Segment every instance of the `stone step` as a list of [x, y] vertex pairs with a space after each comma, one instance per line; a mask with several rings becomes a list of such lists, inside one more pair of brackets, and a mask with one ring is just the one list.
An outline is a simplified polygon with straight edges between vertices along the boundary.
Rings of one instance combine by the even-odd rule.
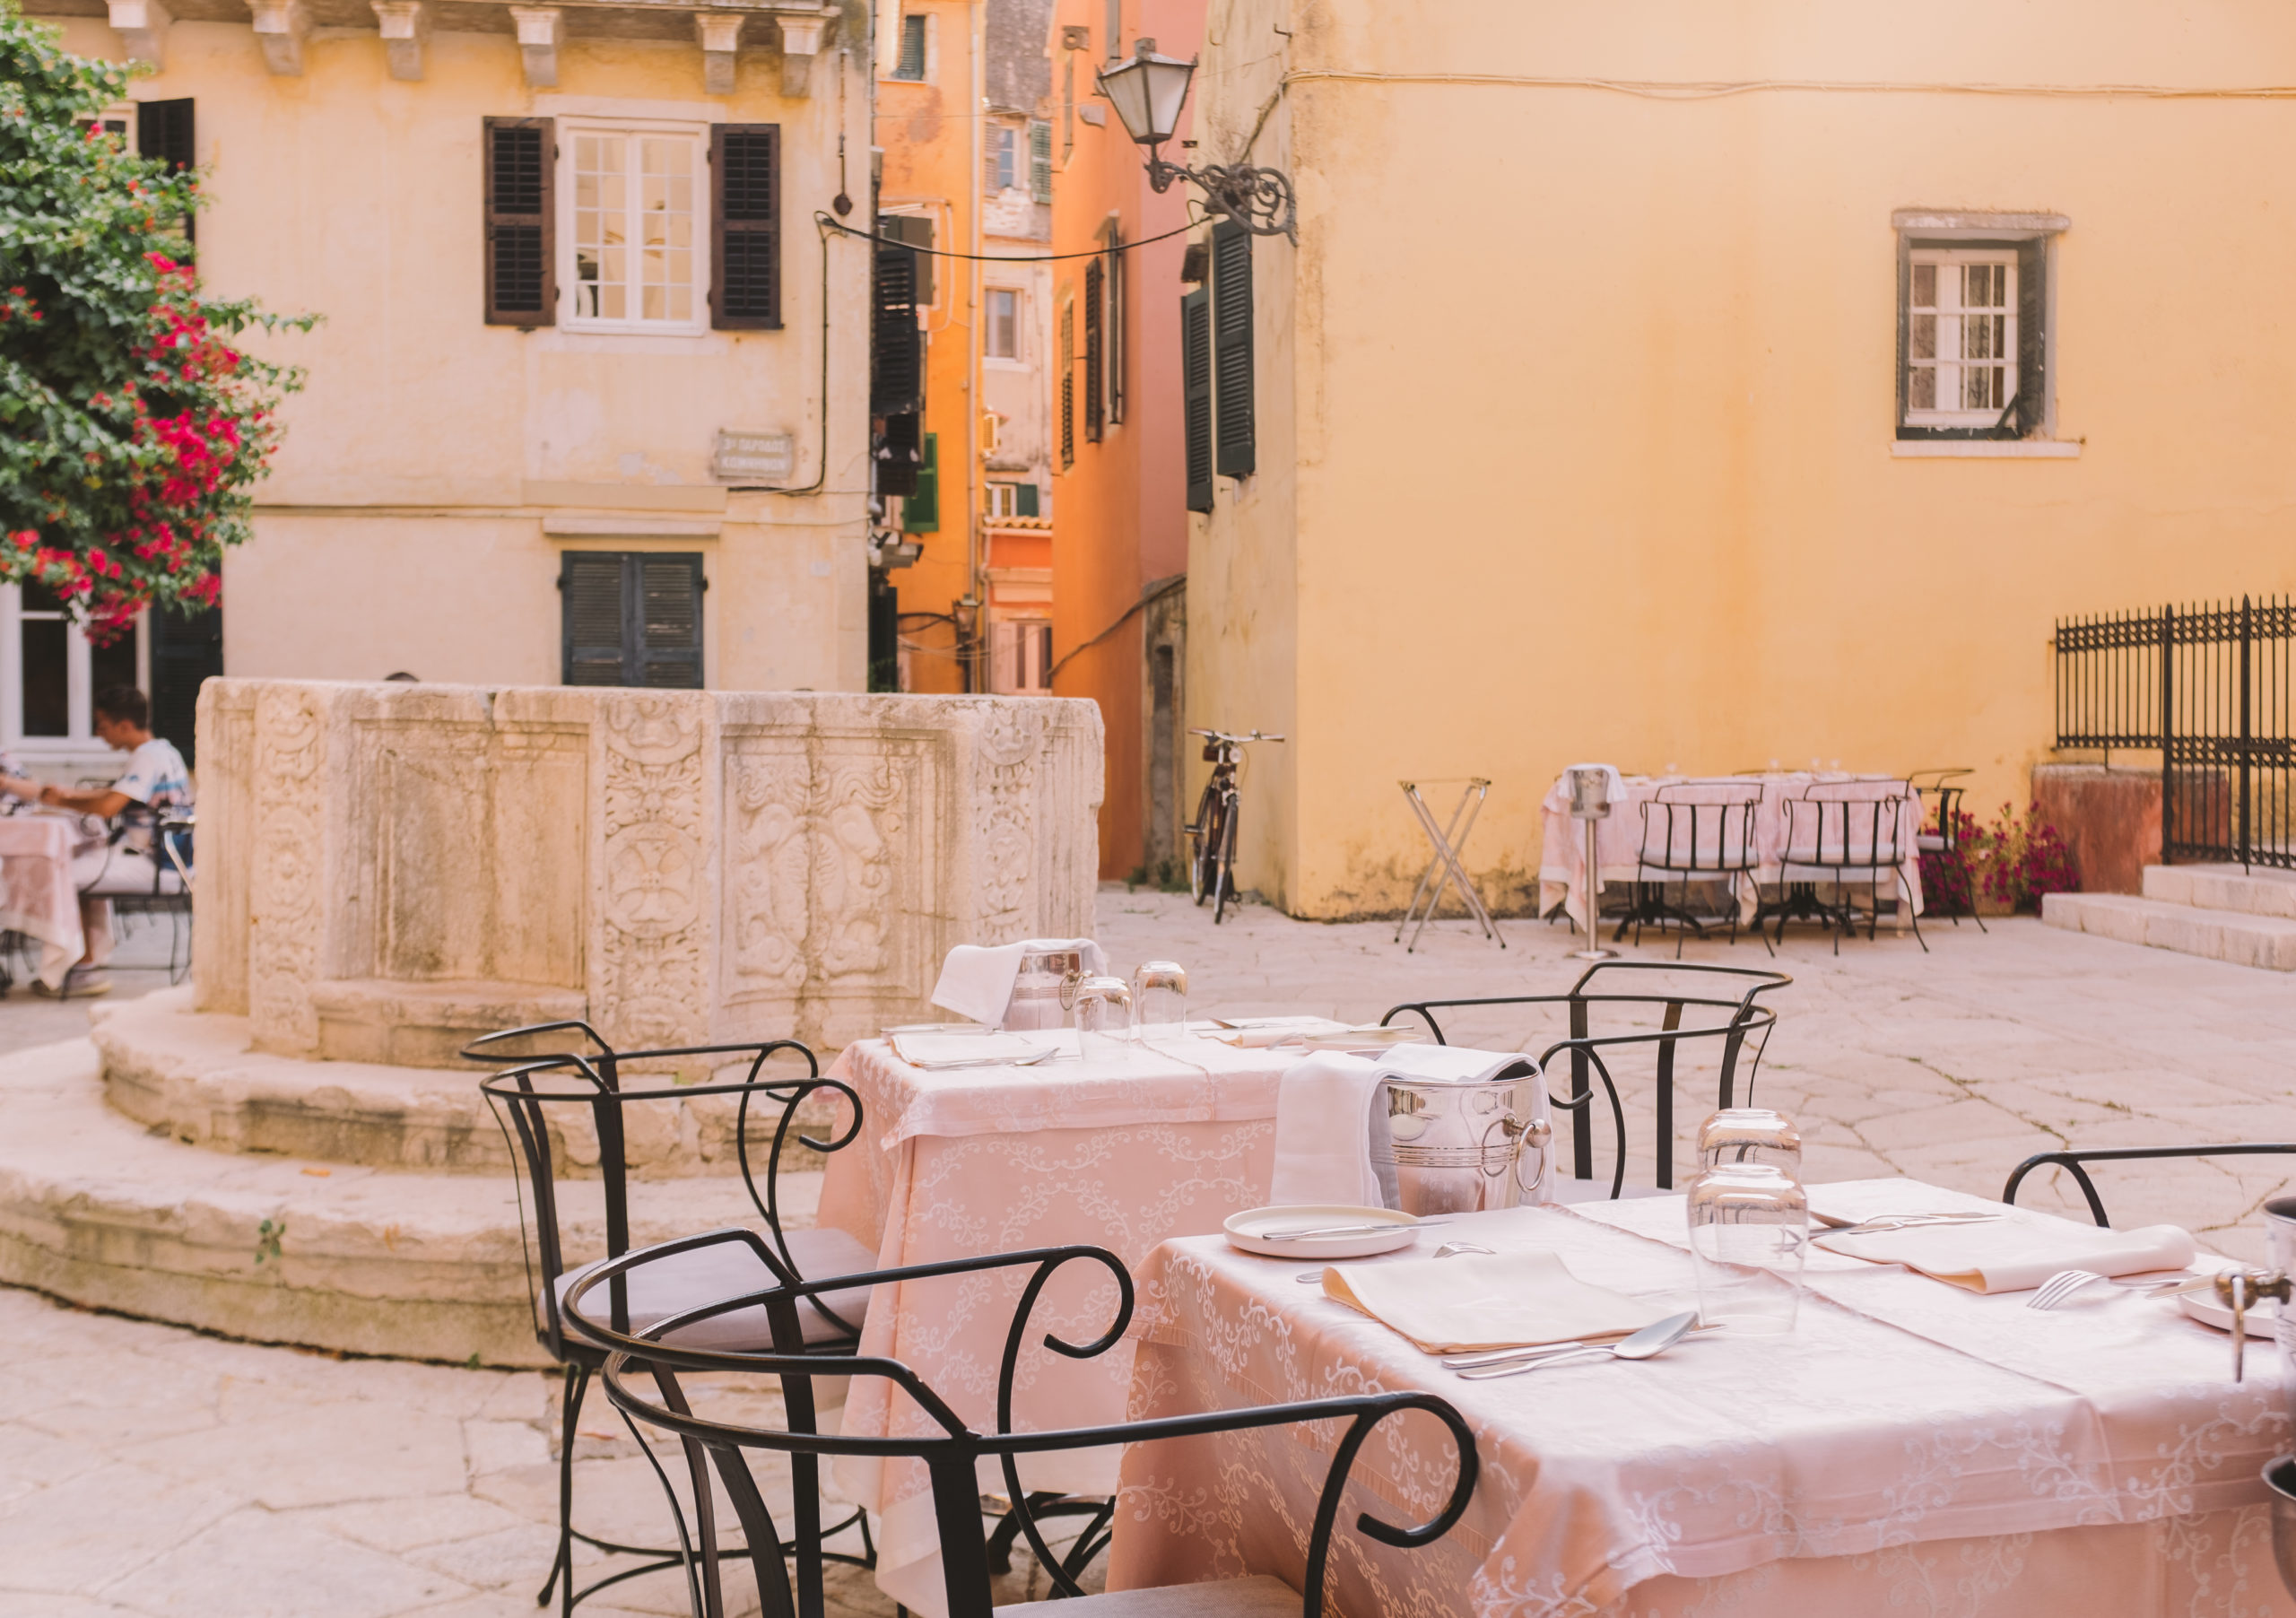
[[[188, 986], [91, 1008], [91, 1037], [102, 1057], [107, 1100], [120, 1114], [183, 1143], [224, 1152], [276, 1153], [329, 1163], [497, 1175], [511, 1166], [509, 1144], [478, 1089], [486, 1069], [466, 1062], [457, 1071], [352, 1061], [316, 1061], [251, 1049], [247, 1018], [192, 1011]], [[735, 1173], [739, 1169], [733, 1141], [735, 1102], [705, 1096], [690, 1101], [635, 1104], [626, 1113], [628, 1161], [639, 1177]], [[551, 1109], [559, 1160], [577, 1177], [596, 1173], [599, 1150], [588, 1108], [569, 1105]], [[749, 1127], [753, 1160], [760, 1169], [778, 1117], [753, 1108]], [[820, 1158], [790, 1144], [784, 1168], [818, 1168]], [[800, 1116], [826, 1124], [825, 1104]], [[648, 1086], [669, 1087], [667, 1075], [650, 1075]]]
[[2043, 898], [2043, 920], [2049, 925], [2121, 941], [2233, 963], [2296, 972], [2296, 919], [2236, 910], [2202, 908], [2156, 898], [2109, 894], [2053, 893]]
[[2147, 898], [2204, 909], [2296, 919], [2296, 873], [2226, 864], [2173, 866], [2147, 866], [2143, 875], [2143, 893]]
[[[147, 1128], [106, 1107], [100, 1057], [91, 1040], [77, 1040], [8, 1055], [0, 1068], [0, 1282], [33, 1287], [77, 1303], [264, 1342], [446, 1361], [531, 1366], [548, 1362], [533, 1333], [517, 1197], [512, 1176], [422, 1172], [200, 1149]], [[718, 1176], [639, 1183], [631, 1191], [633, 1238], [641, 1242], [755, 1219], [737, 1177]], [[569, 1245], [578, 1258], [604, 1251], [598, 1183], [561, 1185]], [[821, 1175], [784, 1174], [781, 1201], [792, 1226], [812, 1222]]]

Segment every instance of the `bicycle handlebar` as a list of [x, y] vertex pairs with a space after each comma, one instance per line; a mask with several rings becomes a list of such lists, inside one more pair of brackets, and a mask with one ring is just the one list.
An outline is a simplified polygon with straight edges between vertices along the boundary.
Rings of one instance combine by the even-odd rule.
[[1191, 727], [1187, 733], [1224, 743], [1239, 744], [1252, 742], [1283, 742], [1287, 739], [1282, 735], [1265, 735], [1257, 731], [1245, 735], [1224, 733], [1211, 729]]

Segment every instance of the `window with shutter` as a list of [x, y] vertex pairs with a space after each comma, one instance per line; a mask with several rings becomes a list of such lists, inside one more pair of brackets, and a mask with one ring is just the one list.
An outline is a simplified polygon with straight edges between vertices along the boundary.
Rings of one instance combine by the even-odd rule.
[[935, 260], [930, 251], [934, 245], [934, 225], [930, 216], [891, 214], [880, 214], [876, 236], [903, 243], [918, 249], [915, 259], [916, 291], [915, 303], [919, 309], [929, 309], [935, 301]]
[[910, 14], [900, 17], [897, 63], [891, 76], [898, 80], [923, 82], [926, 75], [928, 48], [926, 15]]
[[1253, 359], [1252, 235], [1241, 226], [1224, 221], [1214, 228], [1212, 239], [1214, 424], [1217, 474], [1239, 479], [1252, 474], [1256, 465]]
[[715, 329], [778, 329], [781, 325], [778, 266], [778, 126], [768, 124], [723, 124], [712, 126], [710, 149], [713, 196], [711, 239], [714, 250], [711, 297], [712, 325]]
[[2043, 436], [2048, 418], [2048, 236], [2044, 234], [1979, 240], [1978, 231], [1966, 230], [1949, 237], [1925, 240], [1901, 234], [1899, 257], [1897, 437], [1901, 439], [2007, 439]]
[[1103, 337], [1107, 422], [1113, 425], [1125, 420], [1126, 374], [1127, 370], [1126, 300], [1126, 270], [1120, 222], [1111, 217], [1101, 232], [1106, 242]]
[[1210, 512], [1213, 502], [1213, 468], [1211, 324], [1208, 291], [1200, 287], [1181, 298], [1181, 314], [1184, 449], [1187, 483], [1186, 506], [1188, 510]]
[[915, 480], [915, 491], [904, 500], [902, 526], [904, 532], [914, 534], [937, 532], [939, 527], [937, 486], [937, 434], [925, 433]]
[[1083, 274], [1084, 362], [1085, 439], [1090, 442], [1100, 442], [1103, 437], [1105, 415], [1103, 328], [1104, 325], [1105, 274], [1102, 258], [1095, 257], [1086, 263]]
[[1016, 516], [1034, 518], [1039, 516], [1039, 490], [1037, 484], [1029, 483], [1017, 485], [1015, 491]]
[[921, 459], [920, 415], [911, 413], [886, 416], [883, 420], [883, 431], [876, 449], [875, 490], [879, 494], [906, 496], [915, 494]]
[[[166, 162], [170, 170], [178, 171], [196, 167], [195, 100], [186, 98], [160, 101], [145, 101], [136, 105], [136, 150], [140, 155]], [[196, 239], [196, 215], [184, 214], [173, 226], [189, 244]]]
[[923, 393], [922, 336], [918, 326], [916, 288], [918, 256], [907, 247], [878, 243], [874, 253], [871, 414], [883, 416], [913, 413], [922, 408]]
[[575, 552], [561, 557], [562, 683], [578, 685], [700, 689], [702, 684], [702, 596], [706, 585], [703, 559], [699, 553]]
[[1073, 465], [1074, 457], [1074, 311], [1073, 300], [1064, 300], [1059, 311], [1057, 348], [1059, 463], [1064, 470]]
[[1031, 193], [1032, 202], [1048, 205], [1052, 200], [1051, 126], [1048, 120], [1035, 120], [1028, 126]]
[[554, 324], [556, 295], [553, 231], [555, 138], [551, 118], [489, 118], [483, 124], [484, 320], [489, 324], [532, 327]]

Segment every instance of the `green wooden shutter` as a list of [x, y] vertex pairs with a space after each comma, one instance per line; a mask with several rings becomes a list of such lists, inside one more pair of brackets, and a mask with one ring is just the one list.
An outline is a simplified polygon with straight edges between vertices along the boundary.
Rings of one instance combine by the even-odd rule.
[[1201, 287], [1182, 296], [1181, 306], [1183, 415], [1187, 510], [1211, 512], [1213, 500], [1213, 468], [1211, 324], [1208, 290]]
[[635, 675], [624, 683], [657, 688], [700, 689], [702, 685], [702, 599], [706, 584], [702, 557], [697, 553], [637, 553], [627, 557], [631, 576], [625, 582], [625, 596], [637, 609], [624, 667]]
[[1015, 516], [1033, 518], [1039, 516], [1039, 490], [1035, 483], [1022, 483], [1015, 487]]
[[937, 433], [925, 433], [922, 451], [916, 475], [916, 491], [904, 500], [902, 527], [904, 532], [914, 534], [937, 532], [939, 528], [937, 487]]
[[2018, 244], [2019, 378], [2013, 431], [2021, 438], [2039, 435], [2044, 426], [2048, 395], [2046, 310], [2047, 238], [2039, 238]]
[[572, 552], [562, 555], [560, 585], [561, 595], [562, 684], [579, 686], [617, 686], [624, 683], [624, 555], [618, 552]]
[[779, 329], [781, 323], [778, 265], [778, 126], [770, 124], [723, 124], [712, 126], [710, 145], [712, 238], [711, 324], [714, 329]]
[[1102, 258], [1095, 257], [1084, 267], [1083, 298], [1084, 318], [1084, 374], [1083, 378], [1085, 436], [1088, 442], [1100, 442], [1103, 439], [1105, 421], [1105, 372], [1104, 316], [1106, 275]]
[[1250, 475], [1256, 467], [1251, 233], [1231, 222], [1223, 221], [1214, 228], [1212, 237], [1213, 385], [1215, 413], [1216, 470], [1219, 475], [1239, 478]]
[[554, 130], [551, 118], [489, 118], [483, 120], [484, 322], [531, 328], [553, 324], [556, 296], [554, 236]]
[[1048, 120], [1034, 120], [1029, 125], [1030, 180], [1031, 198], [1035, 204], [1048, 204], [1052, 201], [1051, 126]]

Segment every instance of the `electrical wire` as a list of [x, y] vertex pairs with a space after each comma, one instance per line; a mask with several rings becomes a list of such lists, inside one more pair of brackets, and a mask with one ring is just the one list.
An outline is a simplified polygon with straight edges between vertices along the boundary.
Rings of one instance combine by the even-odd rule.
[[923, 256], [985, 263], [1045, 263], [1102, 257], [1111, 253], [1119, 253], [1180, 236], [1209, 222], [1211, 215], [1193, 216], [1187, 224], [1154, 236], [1082, 253], [1027, 256], [991, 256], [970, 254], [921, 247], [848, 226], [817, 211], [815, 217], [819, 223], [843, 233], [885, 245], [906, 248]]

